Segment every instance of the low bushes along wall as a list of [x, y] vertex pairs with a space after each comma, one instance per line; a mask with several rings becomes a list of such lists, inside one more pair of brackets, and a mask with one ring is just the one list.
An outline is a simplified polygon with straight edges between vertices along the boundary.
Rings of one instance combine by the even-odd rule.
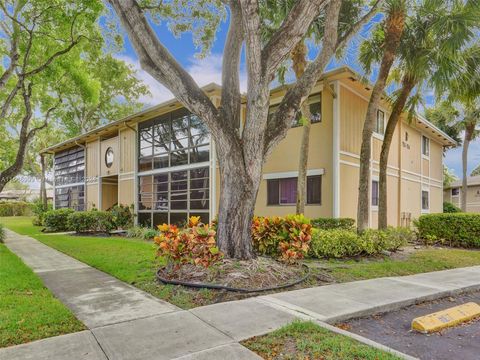
[[370, 229], [359, 235], [355, 231], [340, 229], [320, 230], [316, 229], [313, 233], [309, 256], [316, 258], [345, 258], [363, 255], [375, 255], [380, 254], [385, 251], [395, 251], [404, 246], [409, 242], [414, 240], [414, 235], [412, 231], [406, 228], [395, 228], [391, 227], [383, 231]]
[[428, 214], [420, 216], [415, 223], [419, 233], [420, 238], [427, 243], [438, 243], [454, 247], [473, 248], [480, 248], [480, 214], [462, 213], [442, 213], [440, 214]]
[[96, 232], [107, 233], [117, 227], [114, 220], [114, 215], [112, 212], [102, 211], [98, 211], [94, 210], [92, 211], [80, 211], [74, 212], [68, 215], [67, 222], [67, 226], [68, 230], [77, 232], [78, 233]]
[[32, 213], [31, 204], [21, 201], [0, 201], [0, 217], [21, 216], [30, 216]]
[[318, 218], [310, 220], [313, 227], [325, 230], [331, 229], [335, 229], [354, 230], [355, 220], [351, 218]]

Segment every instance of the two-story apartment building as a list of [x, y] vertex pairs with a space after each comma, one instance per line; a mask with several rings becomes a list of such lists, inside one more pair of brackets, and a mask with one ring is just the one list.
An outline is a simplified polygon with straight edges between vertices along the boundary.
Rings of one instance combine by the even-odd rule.
[[[128, 205], [133, 203], [139, 224], [150, 226], [168, 222], [172, 223], [181, 222], [191, 215], [200, 215], [204, 222], [216, 217], [219, 197], [219, 177], [214, 144], [207, 128], [200, 119], [188, 112], [177, 100], [174, 99], [119, 120], [44, 150], [55, 155], [55, 207], [72, 207], [76, 209], [107, 209], [118, 203]], [[356, 217], [361, 134], [371, 88], [360, 81], [360, 77], [349, 68], [343, 67], [325, 74], [312, 91], [309, 101], [312, 114], [312, 124], [307, 177], [307, 203], [305, 215], [309, 217]], [[395, 133], [390, 153], [388, 169], [388, 220], [391, 225], [408, 225], [411, 219], [425, 212], [441, 212], [443, 199], [442, 181], [443, 147], [456, 144], [453, 140], [425, 119], [417, 116], [412, 122], [404, 121], [400, 122]], [[256, 204], [256, 215], [283, 215], [295, 212], [299, 152], [302, 129], [294, 126], [283, 141], [274, 150], [263, 168], [263, 178]], [[385, 100], [378, 111], [375, 133], [372, 139], [371, 202], [371, 226], [376, 226], [378, 207], [378, 177], [379, 157], [385, 125], [389, 112], [389, 105]], [[203, 89], [215, 104], [219, 104], [221, 87], [211, 83]], [[274, 111], [286, 90], [285, 86], [272, 90], [270, 111]]]
[[[480, 212], [480, 176], [471, 176], [467, 178], [467, 197], [466, 212]], [[448, 187], [445, 187], [444, 192], [444, 200], [450, 202], [461, 209], [461, 201], [462, 181], [461, 179], [451, 183]]]

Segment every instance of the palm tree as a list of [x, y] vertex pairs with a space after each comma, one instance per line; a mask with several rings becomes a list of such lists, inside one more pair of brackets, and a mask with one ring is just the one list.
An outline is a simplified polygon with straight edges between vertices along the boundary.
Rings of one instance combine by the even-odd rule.
[[[450, 96], [448, 101], [444, 101], [438, 104], [433, 108], [427, 110], [426, 115], [430, 120], [443, 130], [446, 129], [454, 129], [458, 134], [463, 133], [462, 158], [462, 180], [461, 203], [461, 208], [464, 212], [467, 210], [466, 205], [467, 201], [466, 197], [467, 193], [467, 175], [468, 155], [470, 143], [480, 134], [478, 127], [480, 126], [480, 95], [465, 98], [460, 94], [461, 101], [450, 103], [454, 99]], [[459, 93], [455, 92], [457, 97]], [[471, 175], [473, 176], [473, 171]]]
[[[450, 85], [449, 81], [459, 76], [466, 70], [466, 63], [465, 59], [463, 49], [475, 36], [475, 29], [479, 23], [480, 10], [476, 2], [456, 2], [452, 3], [438, 0], [429, 0], [421, 3], [414, 7], [406, 22], [406, 29], [399, 48], [399, 61], [394, 73], [396, 80], [400, 79], [400, 87], [394, 94], [393, 106], [386, 127], [380, 157], [379, 196], [379, 214], [378, 225], [379, 229], [387, 228], [387, 169], [389, 152], [395, 129], [405, 109], [409, 109], [409, 117], [413, 117], [414, 109], [421, 100], [421, 88], [426, 85], [432, 86], [440, 93]], [[412, 95], [414, 88], [416, 92]]]
[[[343, 0], [341, 5], [339, 17], [339, 39], [332, 53], [326, 56], [329, 60], [335, 51], [341, 50], [346, 44], [352, 35], [377, 12], [381, 1], [377, 0], [370, 8], [366, 14], [364, 11], [368, 2], [363, 0]], [[311, 127], [311, 116], [310, 109], [307, 99], [300, 106], [299, 112], [300, 118], [300, 122], [303, 128], [299, 154], [298, 176], [297, 183], [297, 190], [296, 213], [299, 214], [304, 213], [306, 201], [306, 185], [308, 162], [309, 143]], [[308, 64], [308, 48], [306, 44], [306, 40], [312, 40], [316, 45], [320, 45], [324, 37], [325, 12], [322, 12], [313, 22], [305, 36], [294, 48], [290, 55], [291, 67], [297, 80], [302, 76]], [[260, 9], [264, 23], [263, 30], [263, 38], [266, 40], [270, 38], [274, 32], [280, 25], [295, 4], [296, 0], [265, 0], [260, 2]], [[279, 72], [279, 79], [284, 83], [284, 75], [287, 70], [284, 65]]]
[[357, 217], [357, 228], [359, 232], [364, 231], [369, 225], [369, 197], [371, 147], [371, 140], [372, 136], [379, 103], [384, 92], [389, 74], [395, 60], [397, 51], [404, 29], [406, 10], [406, 5], [405, 1], [399, 0], [391, 0], [386, 3], [385, 12], [387, 15], [384, 21], [378, 25], [372, 38], [362, 44], [360, 58], [361, 61], [369, 72], [374, 61], [380, 61], [379, 73], [370, 98], [364, 123], [362, 134], [362, 139], [360, 155], [360, 164], [359, 183]]

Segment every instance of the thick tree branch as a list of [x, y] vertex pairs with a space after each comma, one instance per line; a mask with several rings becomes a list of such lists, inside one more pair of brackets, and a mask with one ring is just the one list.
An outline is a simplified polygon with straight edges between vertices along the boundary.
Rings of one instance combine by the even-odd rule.
[[340, 37], [337, 42], [337, 49], [341, 49], [360, 31], [362, 27], [372, 19], [378, 12], [380, 8], [386, 0], [377, 0], [372, 6], [368, 12], [347, 31], [347, 33]]
[[17, 175], [20, 171], [23, 165], [25, 157], [26, 149], [29, 141], [28, 132], [28, 128], [33, 114], [31, 106], [31, 99], [32, 88], [33, 84], [31, 82], [26, 88], [24, 83], [22, 83], [22, 94], [24, 102], [25, 112], [21, 122], [21, 126], [19, 140], [19, 146], [16, 157], [14, 163], [5, 169], [4, 171], [0, 172], [0, 192], [2, 191], [5, 185]]
[[204, 120], [214, 136], [219, 135], [219, 130], [222, 130], [217, 110], [214, 105], [205, 93], [201, 90], [188, 72], [184, 70], [181, 66], [158, 39], [156, 34], [149, 24], [138, 4], [135, 0], [109, 0], [127, 33], [132, 44], [139, 58], [141, 66], [145, 70], [157, 80], [168, 88], [186, 107], [189, 110]]
[[306, 99], [324, 71], [324, 70], [334, 53], [336, 49], [338, 34], [338, 20], [342, 1], [340, 0], [331, 0], [327, 10], [324, 37], [322, 49], [313, 62], [308, 65], [303, 75], [297, 81], [287, 92], [274, 115], [269, 121], [267, 125], [266, 135], [264, 145], [264, 152], [267, 156], [277, 143], [286, 136], [287, 130], [291, 128], [292, 122], [302, 102]]
[[222, 68], [222, 93], [220, 109], [221, 117], [227, 127], [232, 128], [228, 131], [234, 133], [239, 129], [241, 119], [240, 118], [241, 98], [239, 73], [240, 61], [243, 39], [243, 30], [241, 8], [237, 1], [230, 0], [230, 23], [225, 45]]
[[327, 4], [329, 0], [298, 0], [287, 16], [278, 30], [273, 35], [262, 51], [262, 59], [265, 69], [265, 73], [269, 77], [274, 75], [280, 63], [282, 63], [298, 42], [303, 39], [307, 30], [312, 22], [319, 14], [323, 6]]
[[23, 78], [19, 78], [21, 79], [18, 79], [17, 83], [13, 89], [12, 89], [2, 105], [1, 106], [0, 116], [0, 120], [4, 118], [6, 116], [12, 102], [15, 97], [20, 89], [22, 88], [24, 82]]
[[[84, 36], [80, 35], [74, 38], [74, 29], [77, 17], [80, 15], [78, 13], [72, 21], [70, 28], [70, 40], [71, 38], [70, 44], [66, 47], [56, 52], [49, 57], [45, 62], [34, 69], [23, 73], [23, 77], [27, 77], [32, 76], [41, 72], [47, 67], [57, 58], [69, 52], [80, 42], [83, 37]], [[33, 37], [30, 33], [30, 42]], [[25, 59], [24, 66], [27, 62]]]

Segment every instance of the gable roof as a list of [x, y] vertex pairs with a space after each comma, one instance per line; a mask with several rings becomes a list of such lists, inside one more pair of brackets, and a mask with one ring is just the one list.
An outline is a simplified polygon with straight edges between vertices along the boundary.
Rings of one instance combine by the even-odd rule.
[[[96, 128], [88, 132], [49, 147], [40, 151], [40, 153], [53, 153], [84, 143], [90, 139], [99, 136], [107, 136], [120, 128], [131, 126], [135, 124], [152, 118], [161, 114], [184, 106], [175, 98], [173, 98], [159, 104]], [[342, 79], [349, 79], [353, 82], [362, 83], [368, 92], [372, 91], [373, 85], [366, 81], [364, 77], [348, 66], [342, 66], [331, 71], [325, 72], [319, 80], [319, 82], [326, 81], [332, 81]], [[436, 134], [443, 146], [457, 146], [456, 141], [422, 116], [417, 115], [416, 120], [418, 125], [422, 125], [425, 129], [429, 129], [432, 133]], [[210, 95], [221, 95], [221, 86], [215, 83], [211, 83], [201, 88], [204, 92]], [[292, 86], [292, 84], [287, 84], [276, 87], [271, 90], [271, 97], [275, 94], [286, 90]]]
[[[467, 186], [471, 186], [480, 185], [480, 175], [476, 176], [473, 176], [467, 177]], [[451, 183], [449, 186], [445, 187], [445, 189], [456, 188], [462, 187], [462, 178]]]

